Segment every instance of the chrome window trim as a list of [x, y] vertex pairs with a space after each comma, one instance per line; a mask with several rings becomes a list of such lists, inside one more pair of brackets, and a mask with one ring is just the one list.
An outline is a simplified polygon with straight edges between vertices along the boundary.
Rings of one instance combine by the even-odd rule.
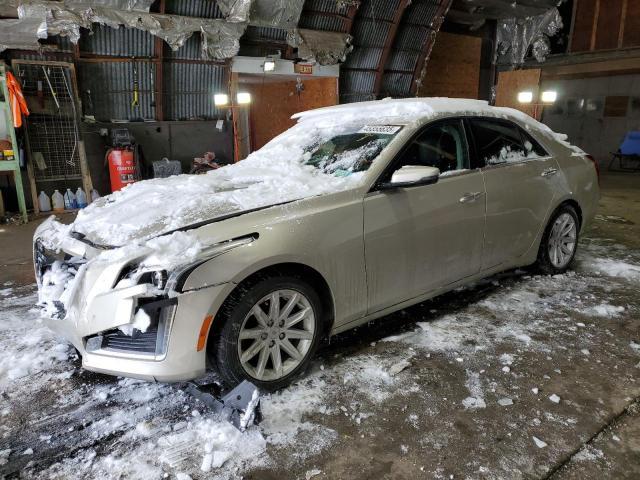
[[527, 164], [538, 161], [545, 161], [550, 160], [554, 158], [554, 157], [550, 155], [544, 157], [526, 158], [522, 160], [514, 161], [509, 161], [498, 163], [486, 165], [484, 167], [480, 167], [479, 170], [484, 171], [510, 166], [522, 165]]

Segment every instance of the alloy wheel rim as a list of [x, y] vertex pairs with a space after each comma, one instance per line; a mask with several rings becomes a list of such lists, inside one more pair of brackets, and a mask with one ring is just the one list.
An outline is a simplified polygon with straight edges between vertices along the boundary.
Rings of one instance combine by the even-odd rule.
[[302, 363], [310, 349], [315, 335], [315, 315], [309, 300], [301, 293], [294, 290], [284, 289], [272, 292], [265, 296], [254, 305], [244, 319], [239, 332], [238, 353], [242, 367], [253, 378], [263, 381], [272, 381], [280, 379], [291, 373]]
[[549, 258], [553, 266], [557, 268], [564, 268], [571, 260], [575, 251], [576, 246], [577, 228], [575, 220], [569, 213], [563, 213], [555, 220], [549, 239], [548, 246]]

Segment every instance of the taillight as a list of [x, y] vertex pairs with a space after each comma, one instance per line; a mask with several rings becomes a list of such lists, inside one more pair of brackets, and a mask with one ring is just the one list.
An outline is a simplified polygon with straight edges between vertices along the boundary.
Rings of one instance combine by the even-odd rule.
[[597, 175], [598, 181], [599, 186], [600, 184], [600, 172], [599, 165], [597, 161], [592, 155], [588, 154], [585, 156], [592, 161]]

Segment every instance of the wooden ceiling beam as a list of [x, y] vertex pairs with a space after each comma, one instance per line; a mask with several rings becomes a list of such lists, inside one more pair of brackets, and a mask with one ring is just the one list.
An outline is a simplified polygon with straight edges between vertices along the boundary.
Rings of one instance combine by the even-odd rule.
[[348, 9], [346, 13], [346, 18], [344, 18], [343, 29], [344, 33], [351, 34], [356, 14], [359, 7], [360, 3], [353, 3]]

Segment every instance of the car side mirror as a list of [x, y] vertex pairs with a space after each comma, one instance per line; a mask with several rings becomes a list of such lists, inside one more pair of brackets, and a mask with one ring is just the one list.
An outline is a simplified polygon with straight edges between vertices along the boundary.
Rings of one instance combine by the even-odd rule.
[[393, 173], [390, 181], [381, 184], [381, 189], [391, 189], [418, 186], [433, 184], [438, 181], [440, 174], [440, 170], [434, 167], [414, 165], [408, 165], [402, 167]]

